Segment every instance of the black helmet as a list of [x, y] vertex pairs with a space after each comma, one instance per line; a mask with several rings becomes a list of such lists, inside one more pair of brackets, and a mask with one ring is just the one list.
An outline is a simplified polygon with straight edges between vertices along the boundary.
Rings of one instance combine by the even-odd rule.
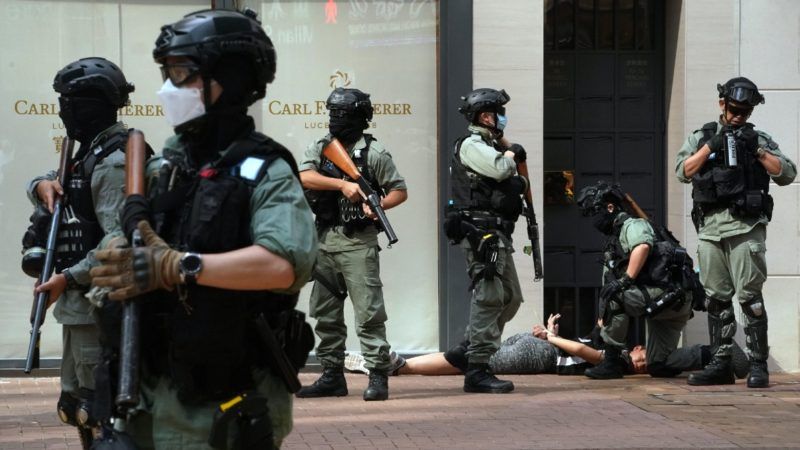
[[463, 114], [469, 122], [473, 122], [478, 112], [487, 111], [505, 113], [503, 106], [510, 100], [510, 96], [502, 89], [500, 91], [489, 88], [481, 88], [472, 91], [465, 96], [461, 96], [462, 104], [459, 108], [459, 112]]
[[55, 91], [65, 96], [75, 95], [88, 91], [98, 91], [112, 105], [118, 108], [128, 104], [130, 93], [134, 91], [134, 85], [128, 82], [118, 66], [105, 58], [97, 57], [86, 57], [69, 64], [57, 72], [53, 83], [53, 87]]
[[350, 114], [355, 113], [363, 117], [368, 121], [371, 121], [373, 117], [373, 107], [370, 99], [370, 95], [358, 89], [342, 88], [335, 88], [326, 101], [326, 109], [344, 111]]
[[266, 85], [274, 80], [276, 68], [276, 54], [273, 44], [264, 31], [253, 10], [247, 9], [243, 12], [217, 9], [199, 11], [188, 14], [181, 20], [172, 24], [163, 26], [160, 34], [156, 41], [153, 56], [156, 62], [162, 64], [167, 56], [184, 56], [190, 58], [199, 65], [201, 75], [205, 78], [210, 78], [218, 61], [224, 56], [240, 55], [250, 62], [256, 78], [256, 87], [247, 100], [250, 104], [265, 96]]
[[731, 100], [754, 107], [759, 104], [765, 103], [765, 98], [758, 90], [757, 86], [751, 81], [744, 77], [737, 77], [729, 80], [723, 85], [718, 84], [717, 87], [719, 94], [719, 98], [723, 98], [727, 100]]
[[620, 207], [623, 206], [625, 195], [619, 184], [610, 184], [609, 182], [601, 180], [594, 185], [587, 186], [581, 189], [576, 202], [581, 211], [584, 216], [593, 216], [605, 210], [607, 204], [612, 203]]

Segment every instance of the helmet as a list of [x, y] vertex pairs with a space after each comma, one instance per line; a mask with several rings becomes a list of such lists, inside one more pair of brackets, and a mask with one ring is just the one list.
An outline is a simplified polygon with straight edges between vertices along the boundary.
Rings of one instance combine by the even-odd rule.
[[601, 180], [594, 185], [587, 186], [581, 189], [577, 198], [576, 202], [584, 216], [593, 216], [605, 209], [608, 203], [612, 203], [618, 206], [622, 207], [625, 195], [619, 184], [610, 184], [609, 182]]
[[510, 100], [510, 96], [503, 90], [498, 91], [490, 88], [481, 88], [472, 91], [465, 96], [461, 96], [462, 104], [459, 108], [459, 112], [463, 114], [469, 122], [473, 122], [478, 113], [484, 111], [490, 111], [504, 113], [503, 106]]
[[719, 98], [723, 98], [727, 100], [731, 100], [748, 105], [753, 107], [759, 104], [765, 103], [764, 97], [758, 90], [757, 86], [751, 81], [744, 77], [737, 77], [729, 80], [723, 85], [718, 84], [717, 89], [719, 93]]
[[97, 57], [89, 57], [80, 59], [67, 65], [56, 74], [53, 84], [54, 91], [66, 96], [82, 93], [86, 91], [97, 91], [112, 105], [118, 108], [128, 104], [130, 93], [134, 91], [134, 85], [128, 82], [118, 66], [105, 58]]
[[368, 121], [371, 121], [373, 117], [373, 107], [370, 99], [370, 95], [358, 89], [342, 88], [335, 88], [326, 101], [326, 108], [329, 110], [336, 110], [345, 111], [349, 114], [355, 113], [363, 117]]
[[188, 14], [182, 20], [162, 27], [161, 32], [155, 43], [153, 54], [155, 61], [162, 64], [167, 56], [184, 56], [190, 58], [199, 65], [201, 75], [205, 78], [210, 78], [217, 63], [224, 56], [240, 55], [249, 61], [255, 74], [256, 85], [247, 100], [249, 105], [266, 95], [266, 85], [274, 80], [276, 68], [276, 53], [273, 45], [256, 18], [256, 13], [247, 8], [244, 12], [228, 10], [203, 10]]

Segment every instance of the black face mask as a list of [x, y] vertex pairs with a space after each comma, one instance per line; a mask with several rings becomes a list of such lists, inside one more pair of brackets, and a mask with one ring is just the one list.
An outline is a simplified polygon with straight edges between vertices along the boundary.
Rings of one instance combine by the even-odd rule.
[[367, 128], [367, 122], [363, 117], [348, 115], [341, 117], [330, 116], [329, 129], [331, 135], [346, 145], [354, 143], [360, 139], [363, 134], [363, 130]]
[[607, 212], [607, 211], [603, 213], [596, 216], [593, 223], [594, 227], [601, 232], [606, 235], [612, 235], [614, 222], [618, 214], [616, 211], [612, 212]]
[[70, 97], [60, 96], [59, 100], [60, 108], [59, 116], [63, 121], [68, 136], [85, 144], [89, 143], [93, 138], [116, 122], [116, 107], [101, 99], [93, 97]]

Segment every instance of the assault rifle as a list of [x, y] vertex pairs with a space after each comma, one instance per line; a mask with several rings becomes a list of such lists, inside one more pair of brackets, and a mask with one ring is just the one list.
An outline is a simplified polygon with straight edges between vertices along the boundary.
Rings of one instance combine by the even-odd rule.
[[[35, 368], [39, 368], [40, 358], [40, 349], [41, 327], [45, 317], [46, 307], [49, 300], [49, 291], [44, 291], [35, 295], [30, 318], [32, 327], [24, 371], [27, 375]], [[54, 268], [58, 229], [60, 224], [64, 200], [60, 196], [55, 199], [47, 240], [45, 260], [41, 273], [38, 280], [38, 285], [45, 283], [51, 278]], [[64, 137], [61, 146], [61, 153], [57, 179], [63, 188], [69, 184], [69, 167], [72, 157], [75, 141], [68, 137]]]
[[342, 144], [335, 137], [323, 150], [323, 155], [328, 159], [340, 170], [357, 183], [362, 192], [366, 195], [365, 201], [370, 209], [377, 217], [385, 233], [390, 245], [399, 241], [380, 203], [380, 198], [377, 194], [363, 177], [355, 165]]
[[[115, 402], [119, 410], [125, 413], [139, 403], [139, 330], [140, 306], [136, 298], [125, 300], [123, 305], [119, 365], [118, 391]], [[125, 185], [126, 189], [126, 197], [145, 195], [145, 165], [147, 154], [147, 149], [143, 133], [138, 130], [130, 129], [125, 151], [126, 155], [125, 165], [126, 171]], [[143, 245], [143, 240], [138, 230], [134, 230], [130, 238], [132, 247], [138, 247]]]
[[527, 182], [527, 187], [524, 196], [524, 200], [525, 206], [523, 212], [526, 218], [527, 224], [527, 231], [528, 237], [531, 242], [531, 251], [533, 259], [534, 269], [534, 281], [539, 281], [543, 279], [543, 273], [540, 249], [540, 243], [538, 225], [532, 201], [531, 183], [526, 162], [520, 162], [517, 166], [519, 175], [525, 178]]

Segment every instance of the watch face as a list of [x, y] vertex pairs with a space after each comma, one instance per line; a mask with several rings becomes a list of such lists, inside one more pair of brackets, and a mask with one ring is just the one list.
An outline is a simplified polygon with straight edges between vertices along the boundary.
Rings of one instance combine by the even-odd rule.
[[197, 274], [201, 270], [202, 264], [201, 260], [200, 255], [193, 253], [188, 253], [181, 258], [181, 267], [185, 273], [190, 274]]

